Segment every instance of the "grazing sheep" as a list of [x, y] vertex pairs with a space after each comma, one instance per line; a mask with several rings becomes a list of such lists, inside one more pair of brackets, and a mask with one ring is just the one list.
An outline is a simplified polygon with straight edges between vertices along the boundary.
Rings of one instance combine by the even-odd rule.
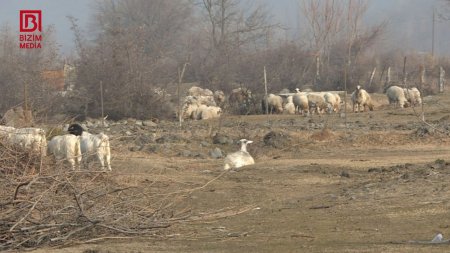
[[308, 106], [311, 113], [316, 112], [319, 114], [323, 113], [323, 111], [328, 110], [330, 107], [331, 106], [327, 103], [326, 102], [324, 98], [321, 94], [312, 93], [308, 93], [307, 95], [308, 101]]
[[185, 98], [191, 99], [189, 100], [195, 99], [198, 104], [202, 104], [210, 106], [216, 106], [215, 98], [213, 93], [211, 90], [207, 89], [203, 89], [199, 87], [195, 86], [192, 86], [188, 91], [187, 97]]
[[222, 101], [222, 104], [225, 98], [223, 92], [217, 91], [213, 97], [212, 93], [213, 94], [210, 90], [201, 88], [194, 86], [187, 92], [191, 95], [186, 96], [181, 110], [181, 120], [190, 119], [202, 119], [202, 118], [201, 113], [204, 109], [203, 108], [209, 107], [213, 108], [217, 108], [219, 109], [208, 109], [209, 113], [204, 113], [205, 115], [203, 119], [208, 118], [216, 117], [220, 114], [222, 110], [218, 107], [216, 105], [215, 98], [218, 99], [218, 102]]
[[84, 131], [81, 136], [80, 145], [81, 153], [83, 162], [86, 168], [89, 160], [91, 160], [93, 156], [96, 156], [101, 165], [103, 171], [105, 168], [105, 161], [107, 169], [111, 172], [110, 157], [111, 159], [110, 148], [109, 138], [105, 133], [96, 134], [92, 134]]
[[204, 89], [196, 86], [192, 86], [188, 91], [188, 96], [193, 96], [197, 97], [198, 96], [209, 96], [213, 97], [213, 95], [214, 95], [212, 91], [208, 89]]
[[203, 120], [220, 117], [222, 110], [221, 108], [216, 106], [212, 106], [200, 105], [196, 110], [194, 114], [194, 119]]
[[182, 109], [181, 114], [181, 118], [182, 120], [189, 119], [197, 119], [197, 117], [196, 113], [198, 108], [201, 104], [193, 97], [191, 96], [187, 96], [185, 99]]
[[0, 136], [4, 139], [7, 144], [14, 146], [23, 150], [24, 151], [31, 151], [39, 154], [42, 156], [46, 156], [47, 144], [45, 133], [44, 129], [36, 128], [19, 128], [17, 129], [13, 127], [5, 126], [0, 126]]
[[240, 140], [241, 145], [241, 149], [238, 151], [227, 155], [224, 161], [224, 170], [228, 170], [232, 168], [239, 168], [244, 166], [253, 164], [255, 163], [253, 158], [247, 151], [247, 147], [246, 149], [247, 144], [254, 142], [249, 140], [243, 139]]
[[[328, 112], [335, 111], [333, 112], [338, 112], [340, 104], [340, 99], [339, 95], [331, 93], [332, 92], [324, 92], [323, 95], [325, 102], [329, 104], [330, 106], [331, 111]], [[338, 98], [339, 96], [339, 100]]]
[[194, 96], [194, 97], [197, 101], [198, 105], [199, 104], [210, 106], [215, 106], [217, 105], [215, 101], [213, 96]]
[[407, 107], [409, 104], [406, 97], [405, 98], [405, 93], [403, 89], [401, 87], [397, 86], [391, 86], [386, 90], [386, 94], [388, 98], [389, 102], [389, 104], [394, 104], [395, 106], [399, 105], [401, 109], [402, 108]]
[[340, 108], [339, 108], [342, 101], [341, 102], [341, 98], [339, 94], [335, 93], [332, 93], [335, 95], [338, 106], [339, 104], [338, 110], [338, 112]]
[[[271, 114], [275, 111], [277, 113], [282, 113], [283, 111], [283, 101], [282, 97], [277, 95], [271, 94], [270, 93], [267, 97], [267, 101], [268, 109], [269, 114]], [[266, 99], [262, 99], [262, 109], [264, 113], [266, 110]]]
[[[373, 104], [369, 93], [358, 85], [355, 91], [351, 94], [351, 98], [353, 106], [353, 112], [360, 112], [362, 106], [363, 111], [366, 111], [366, 106], [368, 107], [370, 111], [373, 111]], [[355, 111], [355, 107], [357, 107], [357, 111]]]
[[298, 88], [296, 88], [297, 93], [293, 95], [293, 102], [295, 107], [295, 111], [303, 115], [305, 113], [309, 114], [309, 104], [307, 96], [305, 93], [300, 92]]
[[14, 133], [15, 129], [14, 127], [8, 126], [0, 125], [0, 138], [4, 138], [5, 140], [9, 140], [10, 136]]
[[419, 90], [415, 87], [411, 88], [403, 88], [405, 95], [405, 97], [411, 106], [415, 106], [423, 104], [422, 103], [421, 95]]
[[287, 98], [287, 102], [284, 106], [284, 112], [286, 112], [288, 114], [295, 114], [296, 112], [296, 108], [294, 103], [293, 102], [293, 96], [288, 96]]
[[15, 129], [15, 131], [11, 141], [12, 143], [21, 147], [25, 150], [31, 150], [38, 153], [42, 156], [46, 156], [47, 146], [47, 142], [46, 137], [45, 130], [38, 128], [18, 128], [20, 129]]
[[74, 171], [77, 164], [78, 169], [82, 158], [80, 146], [80, 136], [76, 136], [72, 134], [66, 134], [64, 135], [56, 136], [52, 138], [48, 144], [48, 153], [53, 155], [57, 161], [67, 160], [71, 165]]

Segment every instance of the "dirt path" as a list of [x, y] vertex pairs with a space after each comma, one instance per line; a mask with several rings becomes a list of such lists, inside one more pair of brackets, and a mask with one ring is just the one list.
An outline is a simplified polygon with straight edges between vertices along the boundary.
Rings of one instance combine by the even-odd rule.
[[[153, 185], [166, 192], [188, 189], [179, 202], [181, 207], [174, 205], [174, 212], [188, 212], [187, 218], [173, 223], [170, 228], [155, 232], [154, 236], [103, 240], [94, 243], [74, 244], [64, 248], [38, 250], [34, 252], [206, 252], [210, 253], [229, 252], [431, 252], [450, 252], [450, 244], [416, 243], [430, 241], [438, 233], [442, 233], [445, 240], [450, 238], [450, 161], [449, 115], [450, 95], [446, 93], [424, 98], [426, 119], [437, 128], [437, 132], [418, 120], [417, 112], [410, 109], [395, 109], [388, 106], [384, 95], [374, 96], [380, 106], [372, 113], [348, 113], [346, 125], [341, 115], [303, 117], [296, 115], [276, 115], [226, 116], [221, 120], [185, 122], [184, 128], [179, 128], [175, 122], [160, 122], [156, 137], [164, 136], [167, 141], [145, 144], [141, 152], [128, 152], [134, 143], [130, 141], [119, 142], [122, 136], [116, 136], [113, 150], [114, 178], [122, 184], [138, 186]], [[222, 159], [211, 159], [208, 152], [217, 146], [226, 153], [237, 149], [234, 144], [216, 144], [212, 137], [215, 130], [231, 140], [247, 138], [255, 141], [249, 148], [256, 161], [255, 165], [222, 174]], [[264, 138], [269, 131], [279, 131], [287, 134], [287, 142], [275, 147], [264, 143]], [[182, 155], [187, 148], [194, 155]]]
[[[227, 173], [203, 189], [193, 192], [189, 197], [193, 214], [211, 214], [193, 217], [191, 221], [176, 224], [159, 236], [129, 239], [113, 239], [93, 244], [76, 245], [70, 248], [38, 250], [34, 252], [445, 252], [450, 250], [450, 245], [413, 244], [410, 240], [431, 240], [436, 233], [442, 232], [446, 238], [450, 224], [448, 212], [450, 205], [449, 166], [433, 163], [437, 158], [446, 159], [450, 153], [450, 148], [445, 146], [424, 145], [407, 147], [377, 148], [368, 150], [354, 149], [333, 149], [324, 153], [308, 154], [308, 159], [268, 159], [236, 172]], [[120, 176], [146, 173], [150, 179], [158, 170], [158, 176], [187, 182], [207, 182], [220, 174], [220, 164], [219, 160], [206, 160], [194, 166], [191, 159], [179, 159], [175, 161], [154, 156], [146, 158], [117, 159], [116, 166], [130, 168], [126, 171], [116, 172]], [[164, 172], [159, 171], [159, 167], [165, 167]]]

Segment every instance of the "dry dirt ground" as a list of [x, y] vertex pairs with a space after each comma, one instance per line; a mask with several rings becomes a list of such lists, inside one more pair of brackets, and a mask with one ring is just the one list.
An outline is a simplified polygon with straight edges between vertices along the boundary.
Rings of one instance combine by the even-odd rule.
[[[347, 113], [347, 119], [338, 114], [308, 117], [289, 115], [226, 116], [217, 121], [189, 122], [180, 129], [175, 122], [161, 122], [157, 135], [178, 136], [175, 140], [150, 145], [154, 149], [131, 152], [125, 142], [115, 142], [113, 150], [113, 173], [122, 184], [157, 183], [158, 187], [170, 187], [174, 182], [192, 189], [183, 201], [189, 217], [157, 232], [154, 236], [104, 240], [80, 244], [73, 244], [63, 248], [44, 248], [33, 252], [282, 252], [450, 252], [450, 243], [430, 244], [431, 239], [438, 233], [442, 233], [445, 239], [450, 239], [450, 163], [450, 139], [448, 133], [450, 122], [450, 92], [425, 98], [424, 112], [427, 125], [420, 122], [421, 108], [394, 109], [388, 106], [384, 95], [375, 96], [377, 106], [373, 112]], [[243, 137], [255, 141], [249, 147], [249, 152], [255, 156], [256, 164], [223, 174], [222, 159], [212, 159], [207, 152], [216, 147], [228, 153], [239, 148], [234, 144], [214, 144], [211, 136], [217, 132], [235, 141]], [[262, 141], [269, 131], [283, 132], [288, 137], [271, 146]], [[189, 149], [191, 153], [183, 155], [182, 149]]]

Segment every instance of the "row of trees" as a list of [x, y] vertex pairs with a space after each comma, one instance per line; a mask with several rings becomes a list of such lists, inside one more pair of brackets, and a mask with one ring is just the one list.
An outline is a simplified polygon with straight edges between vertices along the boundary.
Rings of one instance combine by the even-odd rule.
[[[403, 67], [403, 56], [409, 55], [407, 70], [413, 74], [426, 67], [430, 72], [438, 62], [449, 65], [444, 59], [432, 60], [413, 52], [404, 52], [396, 48], [383, 48], [383, 41], [389, 40], [384, 33], [390, 26], [385, 22], [368, 26], [362, 21], [368, 6], [365, 0], [298, 0], [298, 14], [304, 25], [301, 31], [288, 30], [275, 22], [265, 6], [237, 0], [180, 0], [176, 1], [154, 0], [111, 0], [113, 1], [98, 1], [92, 18], [94, 23], [86, 34], [74, 18], [70, 18], [75, 36], [76, 56], [72, 61], [77, 70], [76, 89], [66, 101], [75, 105], [68, 110], [75, 114], [99, 116], [102, 95], [105, 112], [113, 118], [130, 117], [146, 118], [151, 117], [171, 116], [174, 109], [161, 95], [160, 88], [166, 88], [167, 84], [176, 83], [183, 66], [187, 66], [183, 76], [183, 82], [198, 82], [204, 87], [229, 91], [233, 88], [244, 86], [252, 89], [254, 93], [262, 93], [263, 70], [266, 66], [270, 92], [277, 92], [283, 88], [293, 89], [297, 87], [312, 86], [318, 90], [328, 89], [351, 90], [357, 85], [366, 85], [375, 68], [375, 77], [371, 87], [371, 91], [382, 91], [387, 68], [397, 69], [399, 73]], [[44, 53], [22, 53], [11, 40], [15, 48], [11, 50], [4, 48], [7, 43], [2, 42], [4, 50], [0, 55], [0, 61], [14, 63], [0, 68], [11, 68], [24, 67], [37, 92], [44, 93], [44, 87], [35, 84], [40, 71], [60, 62], [56, 48], [43, 46]], [[21, 101], [23, 92], [17, 92], [24, 82], [24, 78], [11, 77], [0, 80], [7, 85], [14, 86], [12, 101], [1, 100], [1, 110]], [[11, 35], [10, 31], [1, 31], [4, 42]], [[285, 34], [298, 34], [300, 39], [295, 40]], [[9, 51], [20, 56], [7, 57]], [[35, 54], [36, 61], [25, 59]], [[14, 62], [22, 58], [26, 65]]]
[[35, 112], [39, 113], [43, 113], [53, 106], [52, 101], [54, 88], [49, 86], [42, 74], [45, 71], [60, 68], [62, 62], [58, 52], [58, 48], [54, 36], [55, 31], [53, 26], [48, 26], [42, 33], [43, 40], [41, 50], [30, 50], [20, 49], [18, 43], [18, 36], [8, 24], [5, 24], [0, 27], [0, 112], [4, 112], [8, 109], [14, 106], [21, 105], [26, 109], [35, 108]]
[[257, 91], [262, 84], [262, 69], [266, 65], [271, 90], [275, 92], [287, 87], [292, 89], [307, 84], [313, 84], [317, 89], [336, 88], [344, 84], [344, 65], [348, 65], [348, 74], [349, 86], [356, 85], [364, 75], [358, 67], [359, 58], [379, 39], [386, 25], [382, 24], [367, 28], [362, 25], [362, 18], [367, 8], [366, 1], [359, 0], [341, 1], [299, 1], [299, 15], [303, 15], [307, 20], [308, 36], [300, 41], [295, 41], [277, 36], [284, 28], [274, 22], [266, 8], [260, 5], [251, 5], [235, 0], [166, 1], [162, 0], [142, 1], [103, 1], [98, 3], [94, 19], [94, 37], [91, 44], [84, 38], [73, 19], [73, 26], [77, 39], [79, 58], [77, 64], [79, 75], [78, 87], [83, 88], [90, 97], [90, 108], [98, 115], [100, 90], [98, 84], [103, 83], [104, 93], [104, 106], [113, 117], [133, 116], [138, 117], [149, 117], [167, 107], [155, 97], [154, 88], [176, 81], [180, 69], [185, 63], [189, 63], [183, 79], [187, 82], [199, 82], [205, 87], [227, 91], [242, 85]]

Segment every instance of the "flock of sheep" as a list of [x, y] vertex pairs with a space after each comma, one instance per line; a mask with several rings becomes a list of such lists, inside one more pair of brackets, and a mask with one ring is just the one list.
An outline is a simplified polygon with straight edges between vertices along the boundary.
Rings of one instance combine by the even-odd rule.
[[[57, 161], [68, 161], [73, 169], [79, 168], [82, 160], [87, 167], [87, 162], [95, 156], [100, 163], [103, 170], [107, 169], [111, 171], [110, 159], [111, 159], [109, 139], [105, 133], [93, 134], [86, 132], [79, 124], [73, 124], [68, 127], [67, 134], [55, 136], [47, 143], [45, 130], [38, 128], [17, 128], [0, 125], [0, 139], [8, 145], [17, 147], [23, 150], [31, 151], [46, 157], [47, 153], [53, 155]], [[284, 92], [279, 95], [270, 94], [261, 101], [261, 109], [270, 113], [283, 113], [308, 115], [316, 113], [321, 114], [325, 112], [331, 113], [340, 111], [341, 98], [338, 92], [326, 92], [301, 91], [297, 88], [295, 93]], [[194, 86], [189, 89], [182, 108], [180, 119], [208, 119], [220, 117], [222, 110], [220, 106], [224, 106], [225, 96], [222, 91], [213, 92], [209, 90]], [[392, 86], [386, 89], [386, 95], [390, 103], [400, 107], [416, 106], [422, 103], [420, 92], [417, 88], [403, 88], [396, 86]], [[240, 151], [229, 154], [224, 161], [224, 170], [255, 164], [254, 160], [245, 147], [253, 142], [242, 138]], [[374, 106], [370, 94], [358, 85], [351, 95], [351, 99], [353, 106], [353, 112], [372, 110]], [[248, 102], [251, 97], [250, 91], [239, 88], [233, 90], [229, 99], [236, 102]]]
[[208, 89], [203, 89], [199, 87], [193, 86], [188, 90], [188, 94], [185, 98], [182, 109], [181, 116], [181, 120], [188, 119], [201, 120], [215, 118], [219, 117], [222, 113], [222, 109], [217, 105], [225, 101], [225, 97], [223, 91], [217, 91], [214, 93]]
[[4, 126], [0, 125], [0, 138], [6, 146], [14, 147], [27, 152], [32, 152], [38, 154], [43, 157], [51, 153], [55, 158], [57, 162], [64, 161], [69, 162], [73, 169], [79, 168], [82, 160], [86, 166], [92, 156], [96, 156], [102, 167], [102, 170], [106, 168], [111, 171], [110, 158], [111, 157], [109, 140], [108, 136], [102, 133], [96, 135], [86, 132], [79, 124], [72, 124], [68, 129], [68, 134], [55, 136], [47, 143], [45, 130], [38, 128], [16, 128], [8, 126]]
[[[92, 134], [87, 132], [78, 124], [72, 124], [67, 128], [68, 134], [54, 136], [47, 144], [45, 131], [40, 128], [17, 128], [0, 125], [0, 138], [6, 146], [14, 147], [27, 152], [32, 152], [43, 157], [48, 154], [52, 154], [57, 162], [67, 161], [71, 166], [73, 170], [80, 167], [81, 162], [84, 161], [85, 167], [92, 156], [96, 156], [101, 165], [102, 169], [107, 169], [111, 171], [110, 161], [111, 157], [109, 140], [108, 136], [103, 133], [97, 134]], [[254, 160], [248, 152], [246, 148], [247, 144], [252, 143], [252, 140], [240, 139], [241, 147], [239, 151], [226, 155], [224, 169], [227, 170], [244, 166], [254, 164]]]
[[[342, 102], [341, 98], [338, 92], [326, 91], [325, 92], [301, 91], [297, 88], [295, 93], [288, 93], [290, 91], [280, 92], [280, 95], [268, 94], [261, 102], [261, 107], [263, 112], [274, 113], [282, 113], [307, 115], [316, 113], [320, 114], [325, 113], [339, 112]], [[182, 119], [204, 119], [220, 117], [222, 110], [217, 104], [224, 104], [225, 98], [223, 91], [214, 92], [194, 86], [190, 89], [183, 106]], [[393, 104], [401, 108], [420, 105], [422, 102], [420, 91], [415, 87], [411, 88], [402, 88], [398, 86], [390, 86], [385, 92], [390, 104]], [[227, 170], [253, 164], [255, 163], [253, 158], [248, 152], [246, 148], [252, 141], [240, 139], [241, 147], [239, 151], [230, 154], [225, 158], [224, 165], [224, 169]], [[360, 112], [368, 109], [372, 111], [374, 107], [370, 94], [358, 85], [351, 95], [351, 99], [353, 108], [353, 112]], [[229, 98], [230, 102], [248, 102], [244, 99], [251, 99], [251, 92], [239, 88], [233, 90]]]
[[[270, 94], [265, 98], [261, 102], [263, 112], [266, 111], [266, 105], [268, 106], [267, 110], [269, 114], [276, 113], [299, 114], [303, 115], [313, 113], [320, 113], [329, 112], [329, 113], [338, 111], [341, 103], [340, 95], [336, 92], [321, 92], [305, 91], [301, 92], [297, 87], [295, 94], [285, 93], [281, 93], [280, 95]], [[284, 100], [282, 96], [287, 98]]]
[[[417, 106], [423, 103], [422, 102], [420, 91], [416, 87], [410, 88], [402, 88], [398, 86], [391, 86], [386, 89], [386, 95], [389, 101], [389, 104], [393, 104], [402, 108], [413, 106]], [[363, 89], [358, 85], [353, 93], [352, 92], [351, 98], [353, 106], [353, 112], [358, 112], [362, 110], [366, 111], [367, 106], [372, 112], [374, 106], [371, 98], [369, 93]], [[358, 109], [355, 111], [355, 107]]]
[[[330, 91], [316, 92], [309, 90], [301, 91], [297, 88], [294, 93], [290, 93], [288, 89], [277, 94], [269, 94], [261, 100], [261, 110], [270, 114], [276, 113], [308, 115], [317, 113], [318, 114], [339, 112], [343, 102], [338, 91]], [[213, 93], [211, 90], [193, 86], [189, 90], [183, 104], [180, 120], [191, 119], [198, 120], [216, 118], [220, 117], [223, 112], [223, 108], [225, 105], [225, 94], [221, 91], [217, 91]], [[417, 88], [402, 88], [398, 86], [391, 86], [386, 89], [386, 94], [390, 104], [394, 104], [402, 108], [406, 107], [419, 105], [422, 103], [420, 92]], [[354, 92], [351, 95], [351, 100], [353, 107], [353, 112], [357, 112], [369, 110], [373, 110], [374, 106], [370, 94], [358, 85]], [[235, 105], [244, 111], [250, 105], [253, 98], [251, 92], [242, 88], [238, 88], [231, 91], [228, 101], [229, 106]]]

